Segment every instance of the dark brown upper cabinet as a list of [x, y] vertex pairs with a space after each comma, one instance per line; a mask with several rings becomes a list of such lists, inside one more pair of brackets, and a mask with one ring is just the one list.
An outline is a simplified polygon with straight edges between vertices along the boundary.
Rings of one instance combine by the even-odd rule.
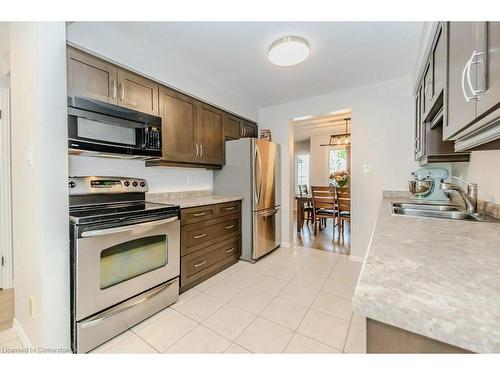
[[257, 138], [257, 125], [248, 121], [244, 120], [228, 114], [226, 114], [223, 119], [224, 129], [224, 134], [226, 139], [231, 140], [243, 138]]
[[240, 119], [230, 115], [225, 115], [223, 118], [224, 134], [226, 139], [240, 139], [243, 133], [242, 122]]
[[73, 96], [80, 96], [103, 101], [149, 114], [158, 115], [158, 84], [141, 76], [118, 67], [91, 55], [68, 46], [67, 59], [68, 95]]
[[225, 154], [224, 142], [223, 113], [215, 108], [198, 102], [197, 107], [197, 117], [195, 129], [195, 155], [198, 161], [202, 163], [216, 165], [223, 165], [225, 160], [224, 158]]
[[196, 113], [194, 99], [164, 87], [160, 87], [159, 92], [159, 102], [160, 116], [162, 119], [162, 159], [169, 161], [180, 162], [195, 162], [195, 119]]
[[159, 86], [157, 83], [131, 72], [122, 69], [118, 69], [118, 74], [117, 78], [118, 86], [118, 105], [153, 115], [158, 115], [158, 98]]
[[241, 137], [252, 138], [257, 138], [257, 125], [253, 123], [246, 121], [244, 121], [243, 124], [243, 136]]
[[114, 65], [71, 47], [67, 48], [67, 75], [68, 95], [85, 97], [110, 103], [117, 104], [117, 90], [118, 84], [117, 82], [118, 68]]

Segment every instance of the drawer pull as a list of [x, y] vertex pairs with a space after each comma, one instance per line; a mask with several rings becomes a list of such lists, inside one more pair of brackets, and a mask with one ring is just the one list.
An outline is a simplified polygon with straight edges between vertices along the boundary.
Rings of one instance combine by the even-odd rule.
[[230, 229], [234, 228], [234, 225], [229, 225], [224, 228], [226, 229]]
[[206, 260], [203, 261], [194, 265], [195, 268], [199, 267], [205, 264], [206, 264]]
[[229, 253], [234, 251], [234, 247], [232, 248], [231, 248], [225, 251], [225, 253]]
[[206, 236], [206, 233], [205, 233], [198, 235], [194, 236], [194, 239], [197, 239], [202, 238]]
[[201, 213], [197, 213], [193, 214], [193, 216], [198, 217], [206, 215], [207, 212], [203, 212]]
[[228, 211], [234, 210], [236, 208], [233, 206], [231, 207], [226, 207], [225, 210]]

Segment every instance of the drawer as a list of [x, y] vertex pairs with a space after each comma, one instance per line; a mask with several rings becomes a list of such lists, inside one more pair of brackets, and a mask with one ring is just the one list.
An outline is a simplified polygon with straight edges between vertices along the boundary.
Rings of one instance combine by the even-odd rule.
[[218, 243], [192, 253], [181, 258], [181, 290], [184, 291], [214, 275], [224, 269], [237, 262], [241, 252], [241, 244], [239, 238], [233, 238]]
[[228, 257], [234, 257], [239, 255], [239, 240], [230, 239], [201, 250], [182, 257], [182, 268], [183, 274], [187, 277], [191, 277], [195, 274], [215, 264]]
[[182, 246], [181, 255], [184, 255], [190, 252], [189, 248], [195, 247], [200, 245], [203, 246], [209, 246], [211, 241], [219, 241], [229, 237], [239, 235], [240, 231], [240, 220], [239, 216], [232, 216], [224, 220], [216, 220], [206, 223], [199, 223], [192, 225], [181, 227], [181, 242]]
[[218, 216], [223, 216], [238, 213], [240, 213], [241, 209], [241, 202], [239, 201], [234, 201], [230, 202], [224, 203], [217, 205], [218, 210], [217, 211]]
[[205, 206], [195, 207], [183, 209], [181, 211], [181, 225], [184, 225], [201, 222], [212, 219], [216, 217], [218, 213], [217, 206], [215, 205], [209, 205]]

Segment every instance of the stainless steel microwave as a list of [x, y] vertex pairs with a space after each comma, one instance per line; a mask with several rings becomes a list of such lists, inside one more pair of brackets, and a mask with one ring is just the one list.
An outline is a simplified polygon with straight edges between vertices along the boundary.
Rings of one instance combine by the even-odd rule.
[[161, 157], [161, 118], [96, 100], [79, 97], [68, 97], [68, 145], [70, 154], [78, 154], [94, 156], [105, 156], [138, 159], [147, 159]]

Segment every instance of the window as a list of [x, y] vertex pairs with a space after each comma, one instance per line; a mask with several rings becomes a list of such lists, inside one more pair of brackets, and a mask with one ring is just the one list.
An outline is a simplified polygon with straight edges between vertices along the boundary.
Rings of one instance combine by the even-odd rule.
[[328, 177], [332, 173], [339, 171], [348, 171], [347, 156], [347, 152], [346, 148], [333, 148], [329, 150], [329, 164]]
[[298, 187], [300, 185], [305, 185], [309, 186], [309, 154], [297, 154], [296, 157], [296, 184], [295, 188], [297, 193], [299, 192]]

